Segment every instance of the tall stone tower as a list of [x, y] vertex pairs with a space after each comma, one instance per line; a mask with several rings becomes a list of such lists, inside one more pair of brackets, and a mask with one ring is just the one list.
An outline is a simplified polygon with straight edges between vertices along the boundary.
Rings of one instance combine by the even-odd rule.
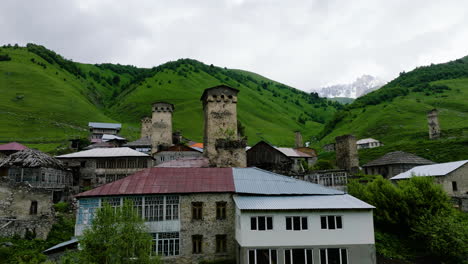
[[204, 111], [204, 156], [208, 158], [210, 162], [210, 166], [217, 167], [246, 167], [246, 151], [245, 153], [246, 142], [238, 137], [237, 124], [237, 98], [238, 90], [225, 85], [219, 85], [205, 90], [201, 97]]
[[302, 136], [300, 131], [295, 131], [295, 148], [303, 147], [303, 141]]
[[433, 109], [427, 113], [427, 117], [429, 130], [429, 139], [436, 139], [440, 138], [440, 128], [438, 118], [438, 113], [437, 109]]
[[141, 138], [151, 138], [151, 132], [152, 122], [152, 118], [148, 117], [144, 117], [141, 121]]
[[336, 153], [336, 163], [339, 168], [352, 172], [357, 172], [359, 169], [359, 159], [357, 149], [356, 138], [352, 135], [345, 135], [341, 136], [335, 137], [336, 143], [335, 149]]
[[151, 135], [152, 149], [151, 153], [153, 154], [162, 148], [167, 147], [172, 145], [172, 116], [174, 109], [174, 105], [166, 102], [155, 102], [152, 106], [152, 120]]

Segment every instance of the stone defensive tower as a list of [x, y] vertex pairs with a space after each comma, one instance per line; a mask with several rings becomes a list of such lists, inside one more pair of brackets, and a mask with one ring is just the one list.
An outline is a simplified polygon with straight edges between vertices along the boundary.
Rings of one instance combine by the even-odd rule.
[[429, 130], [429, 139], [436, 139], [440, 138], [440, 128], [438, 118], [438, 113], [437, 109], [433, 109], [427, 113], [427, 117]]
[[173, 144], [172, 137], [172, 116], [174, 109], [174, 105], [166, 102], [156, 102], [152, 104], [152, 117], [151, 136], [152, 148], [151, 153], [154, 154], [162, 148], [171, 146]]
[[303, 147], [303, 141], [302, 136], [300, 131], [295, 131], [295, 148], [298, 148]]
[[341, 136], [335, 137], [336, 143], [335, 149], [336, 153], [336, 163], [339, 168], [346, 170], [350, 172], [357, 172], [359, 169], [359, 161], [357, 149], [356, 138], [352, 135], [345, 135]]
[[141, 138], [151, 138], [151, 132], [152, 122], [152, 118], [148, 117], [144, 117], [141, 121]]
[[204, 156], [208, 158], [211, 166], [216, 167], [246, 167], [246, 152], [245, 150], [246, 144], [245, 140], [239, 139], [237, 128], [237, 98], [238, 90], [225, 85], [219, 85], [205, 90], [201, 97], [204, 111]]

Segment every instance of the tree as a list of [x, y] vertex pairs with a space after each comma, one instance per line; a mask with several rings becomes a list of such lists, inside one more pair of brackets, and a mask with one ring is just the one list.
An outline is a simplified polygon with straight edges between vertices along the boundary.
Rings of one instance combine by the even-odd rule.
[[155, 256], [151, 256], [151, 247], [152, 239], [144, 223], [144, 221], [134, 208], [131, 200], [126, 200], [122, 207], [112, 207], [106, 203], [97, 212], [91, 226], [85, 230], [83, 236], [79, 240], [81, 250], [72, 255], [66, 256], [65, 263], [114, 263], [118, 264], [133, 263], [160, 263], [159, 257]]

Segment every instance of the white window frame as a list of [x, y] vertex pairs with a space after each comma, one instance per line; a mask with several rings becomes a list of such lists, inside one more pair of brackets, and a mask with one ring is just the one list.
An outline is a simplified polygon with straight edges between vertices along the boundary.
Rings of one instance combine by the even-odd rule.
[[[250, 224], [250, 230], [253, 231], [273, 231], [274, 229], [274, 218], [273, 216], [269, 216], [261, 215], [259, 216], [252, 216], [250, 217], [250, 221], [249, 226]], [[265, 217], [265, 230], [259, 230], [259, 217]], [[252, 229], [251, 224], [252, 218], [255, 218], [256, 220], [256, 229]], [[271, 218], [272, 220], [272, 224], [271, 229], [268, 229], [268, 222], [267, 218]]]
[[[178, 232], [159, 232], [157, 233], [151, 233], [152, 237], [153, 244], [151, 248], [151, 253], [156, 255], [165, 256], [176, 256], [180, 255], [180, 249], [181, 251], [180, 242], [180, 233]], [[169, 246], [172, 240], [173, 244], [172, 254], [169, 254], [170, 253]], [[159, 238], [164, 235], [175, 236], [173, 237], [169, 237]], [[159, 250], [159, 241], [161, 244], [161, 253]], [[167, 252], [168, 254], [164, 254], [166, 253], [165, 246], [167, 246]]]
[[320, 251], [323, 250], [325, 250], [325, 264], [328, 264], [328, 249], [338, 249], [339, 251], [339, 258], [340, 264], [344, 264], [342, 262], [342, 250], [345, 250], [346, 252], [346, 263], [349, 264], [349, 253], [347, 248], [320, 248], [319, 251], [319, 263], [322, 264], [321, 253]]
[[[305, 253], [304, 255], [305, 259], [305, 263], [308, 264], [313, 264], [314, 262], [314, 252], [313, 248], [300, 248], [298, 249], [303, 249]], [[283, 256], [284, 254], [284, 263], [286, 263], [286, 251], [290, 251], [290, 263], [293, 264], [294, 264], [293, 259], [293, 257], [292, 250], [297, 249], [299, 248], [287, 248], [289, 249], [284, 249]], [[307, 263], [307, 251], [310, 250], [311, 254], [312, 263]]]
[[[285, 219], [285, 230], [290, 231], [299, 231], [308, 230], [309, 228], [309, 221], [307, 216], [286, 216]], [[298, 230], [294, 229], [294, 218], [296, 217], [300, 218], [300, 226]], [[291, 230], [287, 229], [287, 219], [290, 218], [291, 220]], [[305, 229], [304, 230], [303, 223], [303, 218], [305, 218], [307, 223], [307, 228]]]
[[[321, 215], [320, 218], [320, 226], [321, 230], [340, 230], [344, 229], [344, 224], [343, 217], [342, 215]], [[334, 229], [330, 229], [329, 221], [328, 220], [330, 216], [332, 216], [334, 220], [335, 226], [335, 228]], [[326, 228], [322, 228], [321, 223], [322, 225], [322, 217], [325, 217], [326, 219]], [[337, 222], [337, 217], [340, 217], [341, 219], [341, 227], [339, 228], [338, 229]]]
[[[247, 263], [250, 264], [257, 264], [257, 250], [267, 250], [265, 249], [249, 249], [247, 252]], [[278, 263], [278, 249], [270, 249], [269, 247], [269, 264], [273, 263], [272, 262], [272, 252], [273, 250], [276, 251], [276, 262], [274, 263]], [[250, 254], [249, 253], [250, 251], [254, 251], [254, 263], [250, 263], [250, 259], [249, 258]]]

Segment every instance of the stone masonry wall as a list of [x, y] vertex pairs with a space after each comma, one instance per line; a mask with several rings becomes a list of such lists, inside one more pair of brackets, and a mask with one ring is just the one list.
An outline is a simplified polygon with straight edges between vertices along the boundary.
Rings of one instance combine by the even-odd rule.
[[[236, 246], [235, 237], [235, 206], [231, 194], [223, 193], [221, 194], [211, 193], [205, 194], [198, 194], [182, 195], [180, 203], [180, 221], [181, 225], [180, 238], [180, 256], [164, 259], [165, 263], [198, 263], [202, 260], [227, 259], [234, 259]], [[192, 202], [203, 202], [203, 220], [192, 220]], [[216, 252], [216, 235], [227, 235], [227, 252], [221, 254]], [[192, 254], [192, 235], [202, 235], [202, 254]], [[216, 220], [216, 202], [226, 202], [226, 220]]]
[[342, 136], [336, 137], [336, 163], [339, 168], [342, 169], [353, 172], [359, 170], [359, 161], [357, 149], [356, 138], [352, 135], [344, 135]]
[[151, 135], [152, 149], [151, 153], [155, 153], [159, 150], [159, 146], [163, 145], [164, 146], [168, 146], [172, 145], [172, 113], [174, 109], [172, 104], [160, 102], [153, 104], [152, 113], [152, 120]]

